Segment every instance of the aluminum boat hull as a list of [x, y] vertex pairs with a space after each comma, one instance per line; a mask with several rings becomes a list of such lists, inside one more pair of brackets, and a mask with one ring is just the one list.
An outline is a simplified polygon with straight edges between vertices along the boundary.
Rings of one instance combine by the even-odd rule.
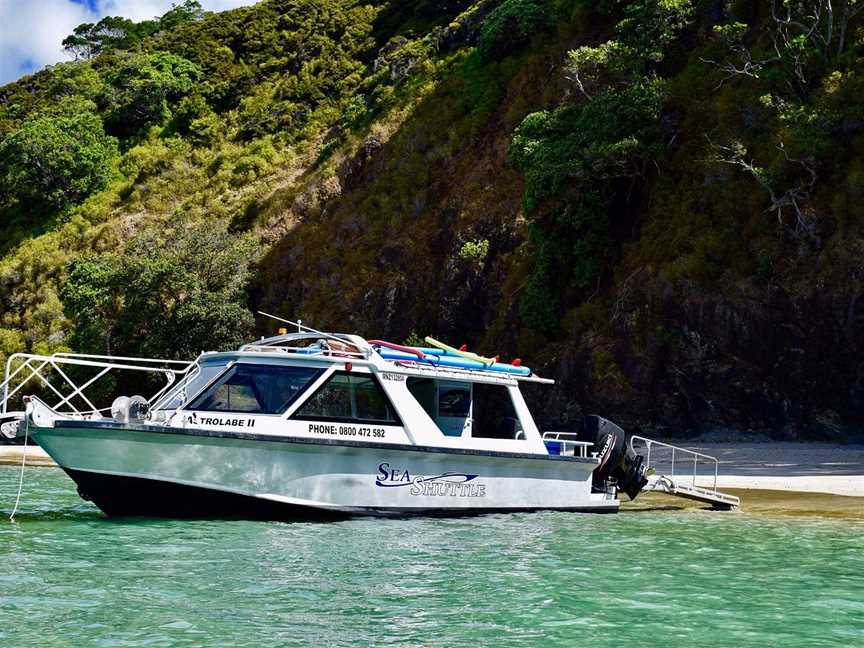
[[30, 428], [34, 438], [78, 485], [80, 494], [111, 516], [137, 515], [173, 517], [236, 517], [254, 519], [308, 519], [368, 515], [463, 515], [493, 512], [541, 510], [617, 512], [619, 501], [609, 494], [591, 492], [591, 474], [598, 464], [595, 459], [325, 440], [228, 432], [100, 423], [58, 421], [55, 428]]

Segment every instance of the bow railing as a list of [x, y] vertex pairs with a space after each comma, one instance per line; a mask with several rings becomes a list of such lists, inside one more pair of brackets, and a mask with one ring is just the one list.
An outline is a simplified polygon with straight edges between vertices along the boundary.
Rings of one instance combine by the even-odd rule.
[[[92, 390], [109, 375], [121, 372], [132, 372], [163, 376], [165, 383], [147, 400], [152, 406], [181, 378], [185, 378], [196, 363], [188, 361], [65, 353], [46, 355], [17, 353], [10, 356], [6, 363], [4, 379], [0, 386], [0, 415], [10, 414], [10, 405], [15, 399], [25, 395], [25, 389], [38, 385], [38, 389], [49, 398], [53, 397], [58, 399], [52, 407], [55, 412], [78, 416], [95, 415], [108, 410], [111, 406], [99, 408], [93, 401]], [[72, 376], [76, 373], [84, 373], [84, 376]]]

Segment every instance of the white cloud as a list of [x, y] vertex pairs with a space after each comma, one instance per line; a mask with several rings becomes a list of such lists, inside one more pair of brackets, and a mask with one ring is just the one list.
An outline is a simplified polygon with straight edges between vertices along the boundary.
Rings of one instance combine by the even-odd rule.
[[[137, 21], [148, 19], [164, 14], [171, 6], [173, 0], [96, 0], [97, 12], [92, 12], [84, 5], [67, 0], [0, 0], [0, 85], [7, 83], [50, 64], [69, 60], [61, 45], [62, 41], [79, 23], [97, 21], [106, 15], [118, 15]], [[221, 11], [251, 4], [257, 0], [200, 0], [204, 9], [210, 11]]]
[[[119, 15], [137, 21], [150, 19], [163, 14], [174, 4], [179, 4], [180, 0], [97, 0], [101, 15]], [[253, 4], [255, 0], [199, 0], [206, 11], [222, 11], [246, 5]]]
[[91, 16], [85, 7], [63, 0], [36, 0], [31, 2], [14, 0], [0, 0], [0, 83], [6, 83], [45, 65], [68, 59], [62, 49], [61, 42], [78, 24], [88, 21]]

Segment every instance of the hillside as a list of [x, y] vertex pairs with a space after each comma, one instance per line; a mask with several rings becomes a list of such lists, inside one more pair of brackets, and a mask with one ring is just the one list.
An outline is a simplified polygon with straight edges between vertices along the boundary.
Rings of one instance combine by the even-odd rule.
[[548, 427], [568, 427], [586, 410], [602, 413], [632, 429], [679, 436], [716, 428], [764, 432], [783, 438], [851, 439], [864, 431], [864, 202], [864, 7], [857, 2], [677, 0], [449, 0], [445, 1], [265, 0], [255, 6], [206, 15], [190, 1], [160, 21], [82, 30], [72, 45], [80, 60], [54, 66], [0, 89], [0, 361], [17, 350], [61, 350], [179, 356], [230, 346], [273, 327], [251, 315], [258, 308], [331, 328], [399, 341], [428, 334], [507, 358], [517, 356], [559, 384], [533, 396]]

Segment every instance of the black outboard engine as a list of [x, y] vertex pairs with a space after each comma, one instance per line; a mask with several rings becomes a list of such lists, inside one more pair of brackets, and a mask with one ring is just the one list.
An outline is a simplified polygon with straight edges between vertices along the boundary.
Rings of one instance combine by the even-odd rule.
[[647, 483], [645, 472], [644, 458], [634, 452], [626, 443], [626, 435], [622, 429], [607, 419], [593, 415], [587, 415], [583, 420], [580, 438], [595, 443], [590, 452], [596, 452], [600, 462], [593, 474], [593, 487], [598, 490], [603, 490], [608, 482], [614, 482], [620, 491], [625, 492], [631, 500], [635, 499]]

